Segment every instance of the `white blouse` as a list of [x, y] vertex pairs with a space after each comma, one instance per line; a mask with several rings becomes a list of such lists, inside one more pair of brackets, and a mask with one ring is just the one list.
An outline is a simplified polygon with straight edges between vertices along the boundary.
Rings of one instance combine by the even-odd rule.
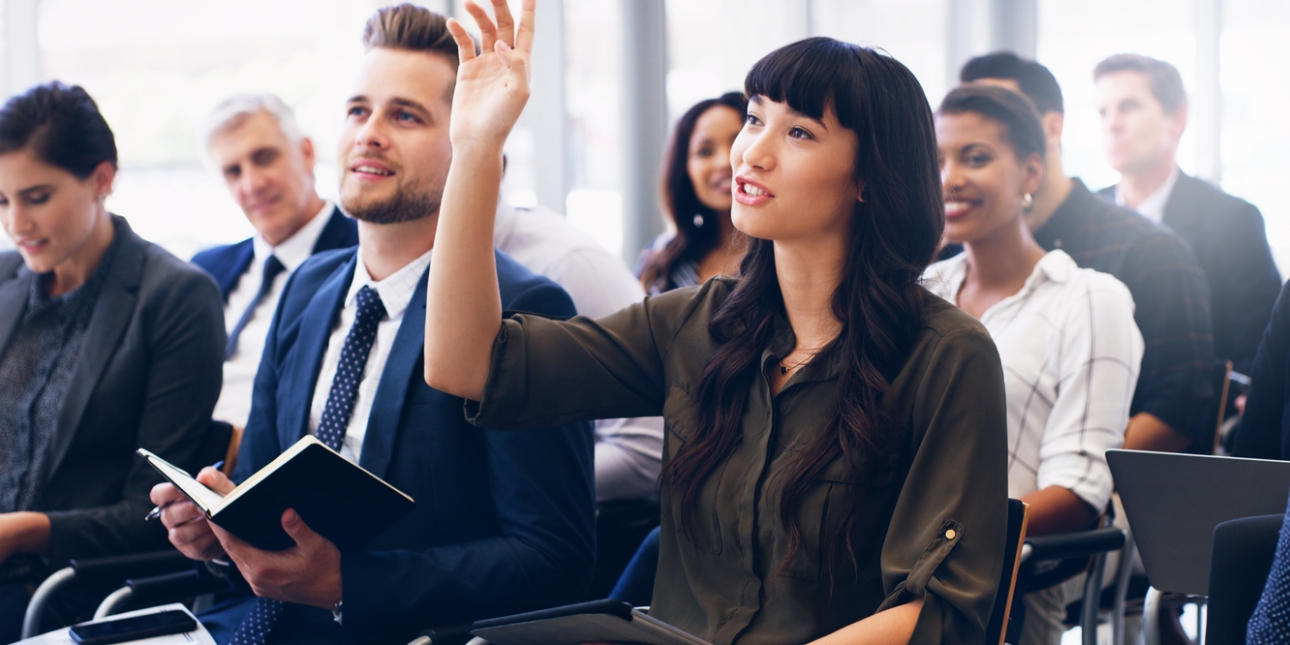
[[[1111, 275], [1079, 267], [1064, 251], [1054, 249], [1041, 259], [1020, 291], [991, 306], [980, 318], [999, 350], [1003, 368], [1007, 401], [1009, 452], [1009, 495], [1014, 498], [1055, 485], [1069, 489], [1094, 508], [1103, 510], [1114, 488], [1104, 451], [1121, 447], [1145, 345], [1134, 319], [1134, 304], [1128, 288]], [[930, 266], [924, 274], [926, 288], [954, 304], [967, 273], [965, 253]]]

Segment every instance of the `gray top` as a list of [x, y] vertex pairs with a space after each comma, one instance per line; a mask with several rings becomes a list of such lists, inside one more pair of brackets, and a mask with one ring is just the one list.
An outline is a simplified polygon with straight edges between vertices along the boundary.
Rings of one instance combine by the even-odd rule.
[[[36, 495], [32, 476], [43, 467], [50, 440], [56, 429], [62, 405], [68, 393], [79, 352], [104, 280], [120, 238], [116, 237], [97, 268], [86, 283], [71, 292], [55, 297], [46, 294], [44, 275], [33, 275], [28, 293], [27, 311], [8, 346], [0, 350], [0, 513], [30, 510]], [[32, 273], [24, 266], [19, 272]]]

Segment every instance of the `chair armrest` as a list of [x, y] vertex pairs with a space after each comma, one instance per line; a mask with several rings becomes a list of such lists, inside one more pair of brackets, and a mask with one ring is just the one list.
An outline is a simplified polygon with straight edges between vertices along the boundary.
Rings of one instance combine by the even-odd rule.
[[146, 577], [194, 568], [194, 562], [175, 549], [120, 556], [71, 560], [68, 565], [75, 570], [78, 583], [88, 583], [101, 582], [116, 583], [131, 577]]
[[461, 645], [472, 639], [471, 630], [474, 622], [428, 628], [421, 631], [416, 642], [426, 645]]
[[1058, 535], [1030, 538], [1025, 540], [1023, 559], [1031, 563], [1086, 557], [1101, 553], [1117, 550], [1124, 546], [1126, 539], [1124, 531], [1117, 527], [1107, 527], [1087, 531]]
[[153, 605], [176, 601], [176, 599], [230, 589], [228, 583], [224, 581], [200, 576], [194, 567], [190, 565], [189, 570], [157, 576], [142, 578], [134, 578], [126, 581], [126, 586], [132, 590], [131, 600], [134, 605]]

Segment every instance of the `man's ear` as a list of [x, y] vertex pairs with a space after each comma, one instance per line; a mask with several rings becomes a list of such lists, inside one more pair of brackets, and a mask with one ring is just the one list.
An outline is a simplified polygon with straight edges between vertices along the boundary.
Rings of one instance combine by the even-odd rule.
[[1184, 101], [1179, 105], [1174, 114], [1169, 115], [1171, 120], [1170, 129], [1170, 134], [1176, 144], [1179, 141], [1185, 130], [1189, 114], [1188, 109], [1188, 104]]
[[312, 172], [315, 162], [315, 149], [312, 140], [308, 137], [303, 137], [300, 141], [298, 145], [307, 169]]
[[1049, 149], [1055, 147], [1060, 147], [1064, 126], [1064, 114], [1057, 111], [1051, 111], [1044, 114], [1041, 118], [1041, 120]]

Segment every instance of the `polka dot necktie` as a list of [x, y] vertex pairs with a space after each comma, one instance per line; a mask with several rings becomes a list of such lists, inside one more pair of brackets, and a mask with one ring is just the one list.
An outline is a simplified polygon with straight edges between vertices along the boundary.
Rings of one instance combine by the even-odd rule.
[[[354, 408], [357, 392], [380, 321], [386, 316], [386, 311], [377, 291], [369, 286], [363, 286], [357, 294], [357, 314], [345, 341], [320, 422], [316, 430], [316, 437], [327, 446], [339, 452]], [[282, 601], [257, 597], [255, 604], [234, 635], [230, 645], [263, 645], [285, 605]]]
[[251, 319], [255, 311], [261, 302], [272, 289], [275, 278], [287, 268], [272, 254], [264, 262], [262, 282], [255, 296], [228, 335], [225, 360], [231, 360], [236, 353], [238, 341], [240, 334]]

